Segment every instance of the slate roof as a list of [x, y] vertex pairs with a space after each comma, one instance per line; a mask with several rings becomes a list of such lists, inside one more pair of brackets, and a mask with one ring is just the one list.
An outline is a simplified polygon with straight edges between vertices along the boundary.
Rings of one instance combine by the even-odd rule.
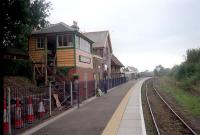
[[53, 24], [45, 28], [43, 28], [39, 30], [34, 31], [31, 33], [32, 35], [43, 34], [57, 33], [68, 32], [74, 32], [78, 35], [82, 37], [91, 43], [94, 43], [92, 40], [76, 30], [76, 29], [73, 28], [63, 22], [59, 22], [61, 23]]
[[112, 65], [116, 65], [121, 67], [125, 67], [124, 66], [117, 58], [117, 57], [112, 54], [111, 59], [111, 61]]
[[129, 66], [128, 66], [122, 70], [124, 71], [122, 72], [130, 72], [137, 73], [138, 72], [137, 68]]
[[129, 66], [127, 66], [127, 69], [130, 71], [138, 72], [137, 68]]
[[32, 34], [42, 34], [51, 33], [55, 33], [69, 31], [74, 31], [76, 30], [66, 24], [62, 22], [59, 23], [50, 25], [50, 26], [39, 30], [33, 31]]
[[105, 47], [106, 45], [107, 38], [109, 41], [110, 39], [110, 48], [112, 53], [112, 48], [111, 41], [109, 35], [109, 31], [96, 31], [94, 32], [89, 32], [83, 33], [84, 35], [93, 41], [94, 41], [93, 47], [97, 47], [95, 48], [101, 47]]

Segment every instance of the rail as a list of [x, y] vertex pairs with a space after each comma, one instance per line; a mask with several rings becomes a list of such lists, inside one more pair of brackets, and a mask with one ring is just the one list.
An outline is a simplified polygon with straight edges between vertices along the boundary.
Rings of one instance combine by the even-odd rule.
[[157, 134], [160, 135], [160, 132], [156, 122], [155, 119], [151, 106], [149, 100], [147, 90], [147, 82], [145, 88], [146, 92], [144, 93], [146, 93], [146, 97], [148, 105], [151, 115], [152, 119], [153, 119], [154, 125], [156, 129]]
[[[170, 110], [181, 122], [193, 135], [197, 135], [197, 133], [183, 120], [172, 108], [164, 99], [156, 89], [154, 86], [153, 89], [154, 90], [156, 94], [161, 100]], [[146, 84], [146, 89], [145, 87], [146, 93], [146, 97], [148, 104], [152, 119], [153, 119], [154, 125], [156, 129], [158, 135], [160, 135], [160, 131], [157, 125], [157, 123], [155, 119], [155, 117], [153, 113], [152, 108], [150, 104], [150, 103], [147, 90], [147, 86], [149, 82], [147, 83]]]

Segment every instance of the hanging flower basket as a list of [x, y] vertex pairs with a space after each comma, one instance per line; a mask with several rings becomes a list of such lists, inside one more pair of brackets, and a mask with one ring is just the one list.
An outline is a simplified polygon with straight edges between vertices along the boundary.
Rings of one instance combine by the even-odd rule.
[[75, 74], [77, 73], [73, 74], [72, 75], [72, 80], [78, 80], [79, 78], [79, 74]]

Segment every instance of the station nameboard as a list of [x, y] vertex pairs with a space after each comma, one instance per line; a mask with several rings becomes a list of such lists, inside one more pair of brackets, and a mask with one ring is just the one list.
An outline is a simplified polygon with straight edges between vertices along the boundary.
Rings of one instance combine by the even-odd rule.
[[79, 61], [81, 62], [90, 64], [91, 62], [91, 58], [86, 57], [81, 55], [79, 55]]

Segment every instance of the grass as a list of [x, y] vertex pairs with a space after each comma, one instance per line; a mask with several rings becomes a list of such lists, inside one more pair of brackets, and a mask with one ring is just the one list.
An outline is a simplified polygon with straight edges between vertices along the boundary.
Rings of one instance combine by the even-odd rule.
[[164, 77], [160, 79], [160, 90], [167, 92], [168, 94], [174, 98], [176, 102], [184, 108], [184, 110], [185, 110], [195, 117], [196, 117], [200, 118], [200, 96], [195, 96], [188, 92], [180, 88], [176, 85], [175, 86], [175, 82], [174, 82], [167, 77]]

